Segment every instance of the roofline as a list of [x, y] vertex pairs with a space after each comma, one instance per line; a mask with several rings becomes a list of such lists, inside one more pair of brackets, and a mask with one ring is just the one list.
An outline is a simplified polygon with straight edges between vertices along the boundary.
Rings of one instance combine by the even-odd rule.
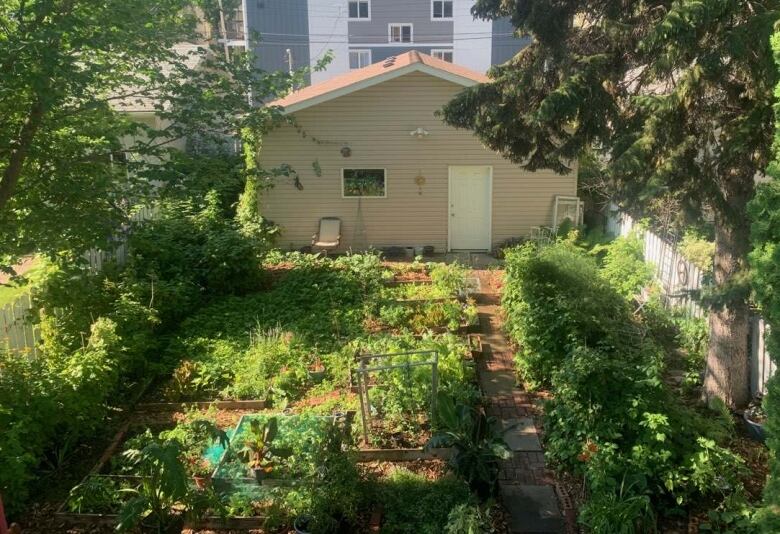
[[290, 114], [355, 92], [413, 72], [421, 72], [467, 87], [475, 86], [481, 82], [469, 77], [459, 75], [433, 67], [421, 62], [415, 62], [408, 65], [358, 81], [354, 83], [302, 101], [284, 107], [283, 114]]

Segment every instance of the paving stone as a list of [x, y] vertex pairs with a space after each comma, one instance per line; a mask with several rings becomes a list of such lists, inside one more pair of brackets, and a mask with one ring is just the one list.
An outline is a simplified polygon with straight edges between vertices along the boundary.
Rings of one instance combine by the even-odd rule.
[[551, 486], [541, 485], [520, 485], [502, 484], [500, 488], [503, 502], [509, 513], [509, 530], [511, 534], [548, 533], [564, 532], [564, 521], [559, 509], [555, 492]]
[[514, 371], [488, 371], [480, 374], [480, 384], [485, 395], [490, 396], [496, 396], [511, 392], [516, 383]]
[[532, 418], [528, 417], [501, 420], [504, 432], [504, 438], [509, 447], [512, 451], [543, 451]]

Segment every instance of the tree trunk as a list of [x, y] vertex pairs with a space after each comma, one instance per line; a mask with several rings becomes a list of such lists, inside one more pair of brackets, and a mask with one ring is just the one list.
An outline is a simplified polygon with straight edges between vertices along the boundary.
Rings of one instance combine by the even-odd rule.
[[44, 108], [40, 100], [36, 100], [32, 105], [28, 115], [20, 130], [18, 137], [12, 144], [12, 149], [5, 169], [0, 180], [0, 210], [1, 212], [13, 195], [20, 176], [22, 172], [30, 147], [43, 119]]
[[[741, 191], [729, 197], [730, 213], [716, 217], [716, 251], [714, 261], [714, 276], [716, 288], [720, 292], [716, 304], [710, 313], [710, 340], [703, 389], [703, 395], [705, 402], [719, 397], [731, 409], [742, 408], [750, 401], [749, 382], [749, 308], [747, 300], [747, 289], [739, 287], [740, 279], [745, 274], [749, 247], [749, 223], [745, 208], [752, 191], [752, 183], [747, 187], [744, 183]], [[735, 212], [740, 212], [742, 216], [736, 216]]]

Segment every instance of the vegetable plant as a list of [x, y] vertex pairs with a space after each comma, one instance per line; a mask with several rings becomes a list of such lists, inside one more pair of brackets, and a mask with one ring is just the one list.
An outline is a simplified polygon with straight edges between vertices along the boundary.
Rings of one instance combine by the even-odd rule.
[[452, 469], [467, 482], [480, 498], [485, 499], [496, 494], [500, 462], [511, 457], [511, 452], [503, 438], [496, 430], [498, 422], [495, 418], [487, 417], [482, 410], [469, 405], [457, 403], [449, 396], [440, 395], [437, 401], [436, 423], [439, 430], [427, 443], [426, 448], [451, 447], [456, 450], [449, 462]]

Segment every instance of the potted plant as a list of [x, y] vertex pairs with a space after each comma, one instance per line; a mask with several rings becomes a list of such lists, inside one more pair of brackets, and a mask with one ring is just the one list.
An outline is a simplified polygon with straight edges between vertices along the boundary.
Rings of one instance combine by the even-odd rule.
[[140, 485], [136, 488], [127, 488], [119, 490], [133, 495], [120, 510], [117, 531], [127, 531], [139, 527], [144, 532], [163, 534], [181, 532], [184, 521], [184, 514], [192, 510], [193, 501], [188, 482], [187, 472], [181, 460], [181, 446], [176, 440], [161, 443], [155, 442], [149, 444], [141, 450], [127, 450], [124, 454], [136, 461], [141, 479]]
[[764, 426], [766, 419], [766, 414], [762, 405], [762, 400], [759, 396], [750, 403], [743, 413], [743, 417], [747, 431], [751, 438], [760, 442], [764, 442], [766, 437]]
[[274, 456], [283, 457], [290, 452], [272, 448], [272, 444], [278, 433], [278, 421], [277, 417], [272, 417], [264, 423], [256, 419], [250, 421], [250, 427], [244, 442], [244, 446], [240, 452], [256, 480], [261, 484], [273, 470], [275, 466]]
[[316, 357], [314, 363], [310, 366], [308, 371], [310, 380], [315, 383], [320, 383], [324, 380], [326, 372], [325, 371], [325, 367], [319, 357]]

